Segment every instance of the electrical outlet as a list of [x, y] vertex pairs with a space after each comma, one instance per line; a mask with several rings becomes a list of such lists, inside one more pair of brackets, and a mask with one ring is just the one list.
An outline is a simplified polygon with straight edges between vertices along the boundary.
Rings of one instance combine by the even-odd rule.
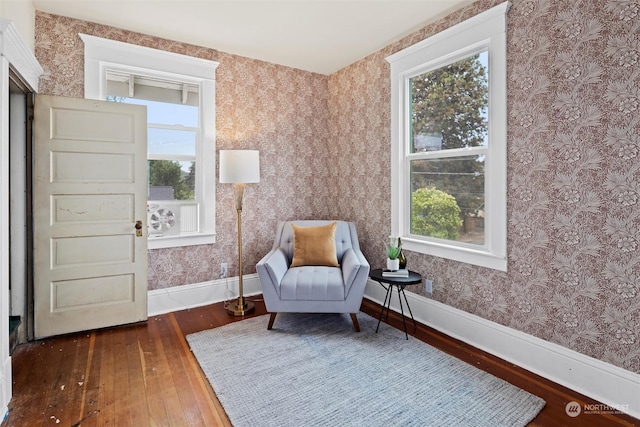
[[424, 288], [426, 293], [431, 294], [433, 291], [433, 284], [432, 280], [426, 279], [424, 279]]
[[220, 278], [223, 279], [227, 277], [228, 268], [227, 263], [221, 263], [220, 266]]

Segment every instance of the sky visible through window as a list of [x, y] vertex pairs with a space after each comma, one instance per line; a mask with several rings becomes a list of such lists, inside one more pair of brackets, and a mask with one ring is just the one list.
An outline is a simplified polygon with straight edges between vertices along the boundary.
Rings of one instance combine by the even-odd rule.
[[[143, 99], [131, 98], [124, 98], [122, 102], [130, 104], [143, 105], [147, 107], [147, 122], [152, 125], [154, 124], [171, 126], [175, 125], [198, 129], [198, 107], [194, 106], [170, 103], [151, 101]], [[169, 155], [180, 155], [195, 156], [195, 152], [197, 133], [195, 130], [168, 129], [148, 128], [148, 151], [150, 154]]]
[[133, 98], [125, 98], [122, 102], [133, 104], [143, 105], [147, 106], [147, 121], [150, 123], [175, 124], [191, 127], [198, 127], [198, 108], [194, 106], [159, 102]]

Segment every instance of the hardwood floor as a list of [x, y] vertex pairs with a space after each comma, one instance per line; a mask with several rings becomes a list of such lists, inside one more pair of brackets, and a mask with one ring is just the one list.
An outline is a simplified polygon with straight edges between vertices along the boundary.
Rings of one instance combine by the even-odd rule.
[[[221, 303], [152, 317], [146, 323], [62, 336], [20, 345], [13, 355], [13, 398], [9, 406], [9, 413], [2, 426], [198, 426], [231, 426], [230, 422], [190, 351], [184, 335], [242, 320], [228, 316]], [[582, 414], [575, 418], [569, 417], [564, 410], [567, 402], [576, 401], [581, 405], [598, 403], [590, 399], [424, 326], [418, 325], [415, 337], [543, 398], [548, 404], [529, 426], [640, 426], [640, 421], [625, 415], [608, 414]], [[364, 313], [377, 316], [380, 307], [366, 299], [361, 307]], [[392, 313], [388, 323], [395, 327], [402, 328], [400, 317]], [[255, 316], [266, 313], [263, 303], [257, 300]]]

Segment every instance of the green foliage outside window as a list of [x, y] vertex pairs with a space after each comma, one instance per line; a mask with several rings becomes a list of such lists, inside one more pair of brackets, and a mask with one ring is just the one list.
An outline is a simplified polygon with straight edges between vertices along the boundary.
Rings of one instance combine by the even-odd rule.
[[177, 200], [195, 200], [194, 186], [195, 180], [195, 162], [192, 162], [188, 172], [182, 171], [179, 161], [161, 160], [151, 160], [149, 163], [149, 186], [165, 186], [172, 187], [174, 192], [174, 198]]
[[[483, 146], [487, 137], [488, 82], [487, 71], [478, 54], [411, 78], [411, 105], [412, 135], [418, 139], [420, 135], [428, 135], [440, 140], [441, 147], [436, 149], [444, 150]], [[457, 158], [457, 161], [445, 161], [415, 162], [411, 178], [412, 183], [411, 188], [434, 187], [454, 196], [461, 210], [461, 217], [475, 214], [484, 207], [484, 162], [471, 156]], [[427, 148], [420, 146], [416, 142], [411, 152], [430, 151], [433, 147]]]
[[488, 85], [486, 68], [482, 64], [477, 54], [465, 59], [422, 74], [411, 79], [412, 89], [412, 130], [414, 135], [423, 134], [442, 135], [442, 149], [448, 149], [479, 146], [483, 144], [487, 133], [486, 112], [488, 101]]
[[462, 226], [463, 222], [460, 216], [461, 211], [454, 197], [442, 191], [432, 188], [421, 188], [412, 193], [411, 233], [445, 239], [454, 240], [458, 238], [458, 229]]

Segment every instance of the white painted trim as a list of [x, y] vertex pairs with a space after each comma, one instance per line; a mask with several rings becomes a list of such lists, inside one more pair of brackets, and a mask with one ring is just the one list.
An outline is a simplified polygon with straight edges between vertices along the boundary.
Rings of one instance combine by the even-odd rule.
[[9, 250], [10, 230], [8, 214], [10, 202], [9, 197], [9, 98], [9, 62], [6, 57], [0, 56], [0, 164], [0, 302], [0, 362], [2, 370], [0, 372], [0, 415], [5, 415], [8, 410], [8, 404], [12, 395], [12, 381], [11, 358], [9, 352], [9, 287], [10, 283], [9, 268]]
[[0, 19], [0, 213], [0, 268], [0, 419], [6, 417], [8, 406], [12, 396], [12, 373], [11, 358], [9, 352], [9, 219], [7, 214], [9, 211], [9, 120], [9, 72], [10, 66], [35, 93], [38, 89], [38, 80], [43, 70], [33, 54], [21, 37], [12, 22], [4, 19]]
[[[221, 279], [212, 281], [153, 290], [148, 292], [148, 317], [152, 316], [207, 305], [224, 301], [229, 298], [227, 295], [227, 285], [231, 291], [233, 297], [237, 298], [238, 292], [238, 277], [231, 277], [233, 278]], [[244, 296], [250, 296], [262, 293], [259, 280], [257, 274], [243, 276], [243, 292]]]
[[198, 234], [174, 236], [165, 237], [159, 238], [149, 237], [147, 243], [149, 249], [154, 249], [178, 247], [197, 245], [211, 244], [216, 242], [216, 234], [198, 233]]
[[[416, 321], [426, 325], [541, 376], [624, 412], [636, 418], [640, 418], [640, 375], [564, 347], [468, 313], [408, 291], [407, 298]], [[380, 304], [384, 301], [385, 292], [381, 285], [374, 281], [369, 280], [365, 292], [365, 297]], [[396, 312], [400, 311], [397, 299], [393, 297], [391, 307]]]
[[200, 79], [215, 79], [214, 72], [219, 62], [146, 47], [80, 33], [81, 38], [85, 45], [85, 59], [126, 65], [143, 69], [160, 70], [166, 73], [178, 75], [186, 75]]
[[[2, 371], [2, 395], [3, 403], [0, 409], [0, 414], [3, 414], [2, 420], [1, 418], [0, 421], [4, 421], [8, 414], [8, 404], [12, 397], [12, 357], [7, 357], [3, 362], [1, 369]], [[8, 348], [8, 341], [7, 346]]]
[[0, 55], [6, 57], [14, 70], [21, 76], [34, 92], [38, 92], [38, 79], [45, 72], [33, 54], [19, 34], [16, 28], [11, 21], [4, 19], [0, 19]]
[[[456, 25], [446, 29], [417, 43], [391, 55], [386, 59], [390, 62], [395, 62], [404, 60], [408, 57], [419, 51], [432, 48], [433, 46], [443, 42], [447, 43], [453, 38], [458, 37], [463, 31], [476, 31], [476, 27], [487, 26], [492, 27], [501, 26], [500, 21], [496, 21], [496, 18], [506, 15], [511, 5], [510, 1], [505, 2], [485, 11], [466, 20], [463, 25]], [[441, 54], [435, 53], [439, 56]]]

